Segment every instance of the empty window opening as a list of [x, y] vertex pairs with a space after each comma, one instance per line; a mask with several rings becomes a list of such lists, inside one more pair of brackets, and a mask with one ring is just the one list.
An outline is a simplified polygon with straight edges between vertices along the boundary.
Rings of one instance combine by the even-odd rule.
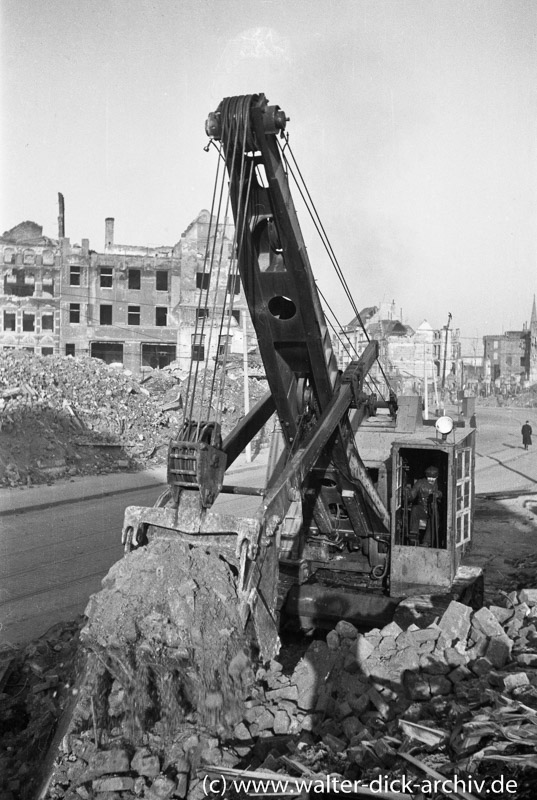
[[232, 294], [236, 295], [240, 293], [240, 289], [241, 285], [240, 281], [240, 277], [239, 273], [234, 275], [228, 275], [227, 285], [226, 292], [228, 294]]
[[112, 325], [112, 305], [106, 304], [101, 304], [99, 307], [99, 319], [100, 325]]
[[53, 349], [52, 347], [42, 347], [41, 350], [41, 354], [44, 356], [48, 356], [53, 355], [54, 350]]
[[73, 343], [66, 343], [65, 346], [65, 355], [68, 356], [75, 356], [75, 344]]
[[54, 327], [54, 317], [52, 313], [50, 314], [43, 314], [41, 320], [41, 326], [42, 330], [53, 331]]
[[155, 307], [155, 326], [167, 327], [167, 321], [168, 311], [167, 307]]
[[91, 342], [90, 347], [90, 356], [104, 361], [109, 364], [114, 363], [123, 363], [123, 342]]
[[16, 328], [16, 315], [14, 312], [10, 312], [4, 311], [3, 318], [3, 327], [4, 331], [10, 331], [15, 332]]
[[148, 344], [142, 344], [142, 366], [148, 366], [154, 369], [160, 369], [167, 366], [176, 359], [176, 345]]
[[206, 308], [197, 308], [196, 311], [196, 318], [199, 319], [208, 318], [209, 316], [209, 310]]
[[168, 276], [168, 271], [162, 270], [156, 270], [156, 291], [168, 291], [168, 285], [169, 281]]
[[14, 270], [4, 276], [4, 294], [20, 297], [28, 297], [34, 295], [35, 287], [35, 278], [33, 273], [21, 269]]
[[23, 312], [23, 323], [22, 328], [24, 332], [31, 332], [35, 331], [35, 314]]
[[210, 285], [210, 273], [200, 272], [196, 272], [196, 288], [203, 290], [208, 290]]
[[133, 290], [140, 290], [141, 286], [141, 269], [128, 269], [128, 289]]
[[193, 334], [191, 338], [191, 357], [193, 361], [205, 361], [205, 335]]

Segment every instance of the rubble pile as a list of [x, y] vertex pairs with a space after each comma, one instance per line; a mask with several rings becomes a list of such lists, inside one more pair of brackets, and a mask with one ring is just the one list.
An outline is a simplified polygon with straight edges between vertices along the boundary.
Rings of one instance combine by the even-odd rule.
[[[170, 730], [162, 717], [147, 720], [147, 726], [133, 737], [120, 674], [105, 686], [97, 665], [81, 699], [75, 721], [62, 740], [47, 797], [74, 800], [119, 800], [183, 798], [198, 800], [208, 795], [204, 777], [233, 779], [262, 777], [346, 780], [369, 782], [385, 775], [394, 780], [410, 776], [415, 785], [437, 778], [502, 776], [516, 781], [517, 790], [505, 795], [514, 798], [533, 797], [537, 781], [537, 588], [510, 593], [504, 606], [487, 606], [477, 611], [453, 600], [441, 615], [431, 619], [436, 609], [403, 603], [390, 625], [361, 634], [353, 625], [343, 620], [322, 640], [312, 641], [299, 660], [287, 665], [285, 647], [279, 659], [260, 667], [245, 703], [243, 717], [231, 731], [216, 732], [202, 723], [192, 707]], [[106, 705], [108, 725], [97, 707]], [[228, 790], [227, 797], [241, 796]]]
[[[0, 362], [0, 486], [21, 486], [47, 482], [76, 475], [97, 474], [127, 469], [136, 469], [165, 462], [169, 438], [177, 435], [182, 423], [182, 395], [186, 387], [186, 379], [177, 368], [154, 371], [140, 381], [127, 370], [87, 357], [38, 356], [20, 351], [3, 352]], [[224, 434], [230, 431], [243, 413], [243, 381], [238, 379], [241, 368], [237, 365], [229, 370], [223, 396], [222, 427]], [[266, 380], [249, 379], [251, 404], [266, 392]], [[267, 437], [259, 435], [257, 441], [257, 451]]]

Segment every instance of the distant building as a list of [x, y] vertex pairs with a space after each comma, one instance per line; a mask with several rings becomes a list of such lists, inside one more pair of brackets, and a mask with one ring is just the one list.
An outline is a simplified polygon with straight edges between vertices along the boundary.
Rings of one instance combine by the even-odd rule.
[[344, 366], [363, 352], [368, 341], [377, 340], [379, 344], [379, 362], [372, 368], [370, 375], [373, 380], [383, 383], [386, 377], [394, 390], [401, 393], [424, 393], [425, 377], [431, 391], [436, 383], [440, 388], [445, 369], [447, 387], [453, 384], [457, 360], [460, 355], [460, 341], [459, 330], [445, 327], [436, 331], [425, 319], [416, 330], [401, 321], [402, 313], [393, 302], [365, 308], [347, 325], [339, 331], [337, 349], [340, 364]]
[[21, 349], [46, 355], [58, 352], [60, 337], [60, 305], [59, 298], [61, 270], [61, 251], [58, 241], [42, 235], [42, 227], [31, 221], [25, 221], [0, 236], [0, 305], [1, 309], [0, 348], [5, 349]]
[[[40, 354], [90, 355], [111, 363], [117, 362], [136, 372], [146, 367], [161, 368], [176, 359], [187, 370], [193, 360], [211, 363], [226, 353], [242, 352], [245, 345], [249, 350], [255, 342], [239, 277], [229, 273], [234, 263], [232, 259], [233, 228], [217, 230], [209, 212], [204, 209], [189, 226], [176, 244], [153, 247], [122, 245], [115, 242], [114, 218], [106, 218], [104, 248], [102, 252], [91, 250], [87, 239], [75, 246], [63, 235], [54, 240], [42, 235], [42, 227], [32, 222], [22, 223], [0, 237], [1, 322], [0, 349], [23, 349]], [[58, 232], [63, 234], [63, 218]], [[242, 344], [246, 329], [247, 343]]]
[[536, 302], [534, 296], [529, 328], [525, 322], [521, 331], [508, 331], [502, 334], [483, 336], [484, 350], [484, 365], [485, 381], [490, 389], [509, 391], [526, 384], [532, 384], [537, 383], [537, 314]]

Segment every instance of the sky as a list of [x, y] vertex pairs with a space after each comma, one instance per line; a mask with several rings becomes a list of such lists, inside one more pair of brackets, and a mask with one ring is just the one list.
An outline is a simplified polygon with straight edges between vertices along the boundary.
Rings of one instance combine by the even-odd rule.
[[[465, 355], [482, 353], [481, 336], [519, 329], [529, 320], [537, 282], [537, 4], [532, 0], [45, 0], [0, 0], [1, 72], [1, 161], [0, 232], [28, 219], [42, 225], [46, 236], [57, 237], [58, 191], [65, 196], [66, 234], [74, 244], [87, 237], [93, 250], [104, 249], [104, 218], [115, 217], [115, 241], [135, 245], [174, 244], [202, 208], [210, 208], [216, 169], [216, 150], [206, 151], [205, 120], [225, 96], [263, 92], [290, 117], [287, 127], [292, 149], [358, 309], [394, 300], [405, 322], [416, 328], [425, 318], [434, 328], [444, 326], [451, 312], [453, 328], [460, 328]], [[337, 285], [331, 264], [297, 199], [298, 212], [316, 281], [342, 324], [354, 316]]]

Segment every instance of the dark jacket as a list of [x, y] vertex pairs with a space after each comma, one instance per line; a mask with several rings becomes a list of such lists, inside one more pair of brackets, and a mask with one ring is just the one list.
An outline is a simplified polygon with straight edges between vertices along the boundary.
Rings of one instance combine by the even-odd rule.
[[439, 489], [436, 481], [431, 485], [426, 478], [421, 478], [415, 482], [413, 486], [408, 492], [410, 500], [413, 501], [418, 497], [418, 503], [426, 512], [428, 508], [428, 500], [433, 494], [438, 502], [442, 498], [442, 493]]
[[523, 445], [532, 445], [532, 428], [529, 424], [525, 423], [522, 427], [521, 431], [522, 435], [522, 439]]

